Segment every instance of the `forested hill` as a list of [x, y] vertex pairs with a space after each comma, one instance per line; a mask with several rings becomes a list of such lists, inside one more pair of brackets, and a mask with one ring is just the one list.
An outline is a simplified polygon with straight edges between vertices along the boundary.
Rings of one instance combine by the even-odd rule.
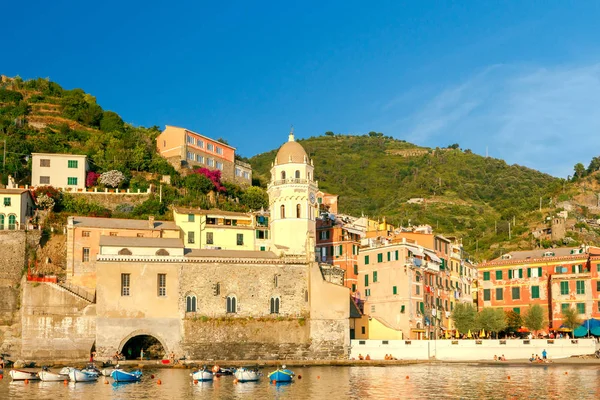
[[[502, 160], [479, 156], [468, 150], [461, 151], [456, 144], [450, 148], [438, 149], [422, 148], [406, 142], [372, 132], [362, 136], [335, 135], [329, 132], [324, 136], [314, 137], [299, 141], [314, 160], [316, 178], [322, 191], [340, 195], [339, 206], [341, 212], [358, 216], [365, 214], [376, 218], [386, 216], [390, 222], [399, 225], [429, 223], [437, 232], [464, 237], [467, 248], [488, 247], [493, 243], [503, 240], [498, 235], [498, 221], [517, 221], [517, 227], [513, 226], [513, 233], [529, 230], [522, 217], [538, 209], [542, 196], [544, 205], [560, 189], [562, 180], [529, 168], [516, 165], [508, 165]], [[270, 166], [276, 154], [276, 150], [254, 156], [250, 161], [256, 173], [268, 179]], [[425, 198], [424, 204], [410, 204], [406, 201], [412, 198]], [[500, 222], [501, 233], [506, 227]], [[518, 221], [524, 222], [520, 227]]]

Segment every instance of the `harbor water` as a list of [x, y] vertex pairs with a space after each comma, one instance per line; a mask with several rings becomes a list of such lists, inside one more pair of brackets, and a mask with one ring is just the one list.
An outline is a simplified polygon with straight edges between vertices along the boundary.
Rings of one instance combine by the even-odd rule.
[[102, 377], [95, 383], [32, 382], [12, 381], [7, 369], [0, 383], [0, 399], [154, 399], [267, 399], [271, 398], [292, 399], [443, 399], [447, 398], [468, 399], [600, 399], [600, 365], [516, 365], [443, 364], [437, 363], [401, 366], [369, 367], [295, 367], [296, 378], [293, 383], [276, 385], [268, 382], [267, 374], [274, 368], [266, 368], [262, 371], [264, 375], [259, 383], [235, 383], [233, 376], [226, 376], [215, 379], [212, 383], [193, 383], [190, 376], [191, 370], [181, 369], [144, 369], [144, 377], [140, 383], [114, 384], [111, 379]]

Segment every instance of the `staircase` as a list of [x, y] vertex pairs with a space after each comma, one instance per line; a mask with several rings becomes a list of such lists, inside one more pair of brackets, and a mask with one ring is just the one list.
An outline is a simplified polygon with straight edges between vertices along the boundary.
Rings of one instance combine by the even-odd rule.
[[55, 283], [49, 283], [50, 285], [57, 286], [67, 291], [85, 301], [93, 305], [96, 301], [95, 293], [90, 293], [85, 289], [76, 285], [71, 284], [66, 282], [60, 282]]

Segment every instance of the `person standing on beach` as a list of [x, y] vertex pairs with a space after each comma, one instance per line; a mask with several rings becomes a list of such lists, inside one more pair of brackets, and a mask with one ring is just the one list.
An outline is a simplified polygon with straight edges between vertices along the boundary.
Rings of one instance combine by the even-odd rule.
[[143, 360], [144, 358], [144, 351], [142, 347], [140, 354], [140, 359]]
[[547, 358], [547, 353], [545, 348], [542, 352], [542, 356], [543, 360], [546, 360]]

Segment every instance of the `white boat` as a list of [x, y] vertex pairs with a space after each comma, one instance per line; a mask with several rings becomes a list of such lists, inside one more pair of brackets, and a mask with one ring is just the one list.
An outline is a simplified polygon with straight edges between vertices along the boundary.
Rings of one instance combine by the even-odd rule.
[[41, 380], [45, 382], [54, 382], [67, 380], [69, 379], [68, 375], [66, 375], [58, 373], [54, 373], [50, 371], [47, 369], [43, 369], [42, 371], [38, 372], [38, 374]]
[[205, 369], [201, 369], [201, 370], [196, 371], [191, 374], [193, 380], [196, 381], [202, 382], [207, 381], [212, 381], [213, 379], [213, 374], [212, 372]]
[[66, 375], [68, 379], [68, 376], [70, 372], [73, 368], [71, 367], [63, 367], [59, 372], [60, 375]]
[[257, 371], [258, 370], [241, 367], [236, 370], [234, 374], [235, 378], [240, 382], [249, 382], [258, 381], [261, 374]]
[[73, 367], [69, 373], [69, 377], [72, 382], [90, 382], [95, 381], [98, 379], [99, 375], [98, 373], [85, 371], [74, 368]]
[[9, 372], [9, 373], [12, 379], [15, 380], [39, 380], [40, 378], [36, 372], [35, 372], [14, 369]]

